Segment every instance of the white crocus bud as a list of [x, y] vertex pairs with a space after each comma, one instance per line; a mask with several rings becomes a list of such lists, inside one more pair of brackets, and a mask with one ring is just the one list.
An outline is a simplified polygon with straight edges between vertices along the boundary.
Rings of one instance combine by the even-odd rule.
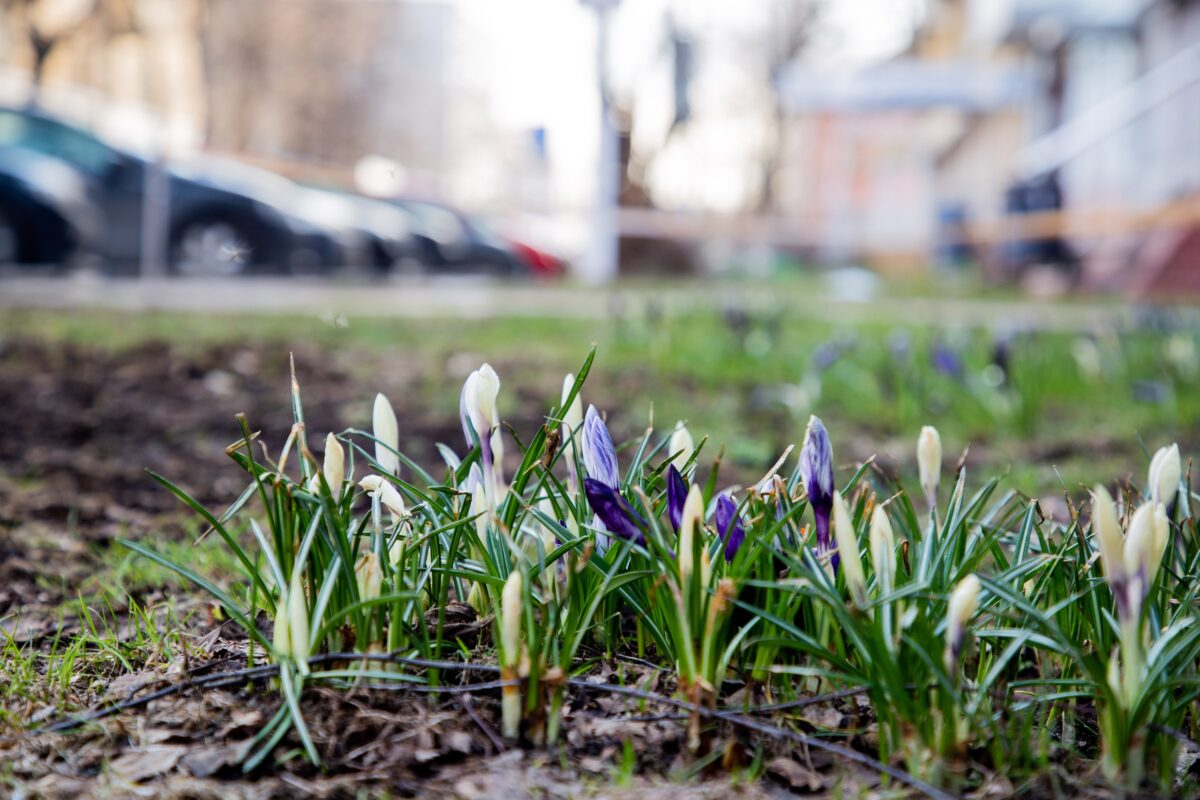
[[289, 658], [296, 663], [302, 674], [308, 674], [307, 662], [310, 652], [308, 612], [299, 570], [293, 573], [289, 586], [281, 592], [277, 602], [273, 640], [273, 646], [278, 656]]
[[383, 574], [378, 555], [373, 551], [369, 551], [360, 556], [355, 567], [355, 573], [359, 594], [359, 601], [369, 601], [380, 596], [382, 588]]
[[1169, 507], [1176, 498], [1182, 473], [1182, 467], [1179, 449], [1177, 443], [1170, 446], [1161, 448], [1155, 453], [1149, 468], [1148, 487], [1153, 501]]
[[390, 512], [394, 522], [407, 515], [407, 508], [402, 496], [396, 488], [389, 480], [377, 475], [369, 475], [362, 478], [359, 482], [359, 486], [373, 498], [378, 497], [380, 504]]
[[473, 517], [477, 535], [481, 544], [486, 547], [487, 537], [488, 515], [489, 509], [486, 492], [482, 483], [477, 483], [472, 491], [469, 513]]
[[866, 581], [856, 534], [848, 507], [840, 492], [834, 491], [833, 496], [834, 503], [833, 508], [834, 533], [842, 572], [848, 590], [854, 603], [861, 608], [866, 605]]
[[877, 588], [880, 595], [890, 594], [895, 587], [896, 564], [895, 542], [893, 530], [883, 506], [876, 506], [873, 512], [869, 534], [871, 558], [877, 577]]
[[334, 498], [340, 498], [345, 474], [345, 451], [334, 434], [330, 433], [326, 437], [323, 461], [323, 472], [327, 483]]
[[[570, 404], [562, 410], [563, 439], [568, 442], [568, 447], [573, 451], [574, 445], [572, 438], [572, 434], [579, 429], [583, 421], [583, 407], [580, 393], [576, 393]], [[575, 375], [567, 374], [564, 379], [561, 400], [565, 404], [568, 396], [575, 383]]]
[[946, 640], [945, 665], [948, 673], [953, 675], [956, 671], [964, 642], [966, 629], [978, 607], [978, 599], [981, 586], [979, 579], [973, 574], [969, 574], [959, 582], [951, 594], [949, 600], [946, 621]]
[[680, 576], [680, 585], [685, 587], [694, 569], [693, 553], [695, 538], [702, 531], [704, 519], [704, 504], [701, 488], [694, 483], [690, 489], [685, 501], [681, 515], [678, 544], [679, 548], [678, 561]]
[[1093, 531], [1098, 543], [1106, 579], [1114, 591], [1123, 591], [1126, 573], [1124, 554], [1124, 538], [1119, 522], [1115, 505], [1107, 490], [1102, 485], [1097, 485], [1093, 492]]
[[469, 375], [464, 385], [462, 397], [462, 411], [465, 417], [464, 424], [469, 421], [477, 437], [481, 439], [490, 435], [491, 431], [499, 426], [499, 417], [496, 403], [500, 386], [498, 375], [490, 365], [486, 363]]
[[1139, 589], [1142, 593], [1146, 592], [1156, 576], [1162, 556], [1166, 548], [1169, 526], [1163, 505], [1156, 502], [1148, 502], [1141, 505], [1135, 512], [1129, 524], [1129, 531], [1124, 544], [1124, 559], [1126, 574], [1137, 577], [1143, 582]]
[[942, 457], [942, 447], [939, 433], [933, 426], [924, 426], [920, 433], [917, 446], [917, 455], [920, 483], [922, 488], [931, 507], [935, 505], [940, 478]]
[[391, 404], [383, 394], [378, 393], [375, 398], [373, 410], [373, 434], [376, 440], [375, 447], [375, 459], [381, 470], [390, 475], [397, 475], [399, 471], [398, 442], [398, 428], [396, 415]]
[[[502, 680], [514, 681], [518, 674], [517, 669], [521, 659], [521, 637], [523, 606], [523, 581], [520, 571], [514, 570], [509, 576], [502, 591], [500, 612], [501, 620]], [[513, 740], [518, 735], [521, 715], [519, 686], [507, 685], [502, 688], [502, 719], [504, 736]]]
[[682, 421], [678, 421], [668, 443], [668, 452], [671, 456], [670, 462], [680, 471], [696, 449], [694, 439]]

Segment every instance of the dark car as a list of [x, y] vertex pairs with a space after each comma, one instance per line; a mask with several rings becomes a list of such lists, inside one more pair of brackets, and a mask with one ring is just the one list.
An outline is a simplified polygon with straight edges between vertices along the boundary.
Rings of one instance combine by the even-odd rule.
[[[99, 259], [114, 269], [131, 269], [140, 262], [143, 243], [143, 220], [148, 186], [152, 187], [155, 165], [136, 155], [114, 148], [88, 133], [39, 112], [0, 108], [0, 262], [65, 263], [78, 258]], [[285, 178], [231, 168], [222, 171], [168, 165], [162, 168], [161, 183], [166, 198], [165, 241], [168, 266], [178, 272], [196, 274], [232, 274], [251, 268], [281, 272], [319, 270], [344, 262], [348, 256], [336, 232], [297, 209], [299, 195], [293, 195]]]
[[531, 246], [497, 234], [480, 221], [442, 203], [421, 199], [397, 199], [392, 202], [409, 216], [412, 243], [402, 262], [408, 267], [434, 273], [482, 273], [513, 277], [534, 275], [551, 276], [561, 274], [564, 266], [559, 259]]

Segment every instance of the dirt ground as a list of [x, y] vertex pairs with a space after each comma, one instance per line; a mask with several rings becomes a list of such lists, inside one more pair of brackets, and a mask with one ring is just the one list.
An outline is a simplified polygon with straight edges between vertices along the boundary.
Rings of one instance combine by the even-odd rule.
[[[395, 796], [463, 797], [725, 797], [735, 792], [736, 777], [686, 777], [695, 766], [682, 756], [682, 725], [666, 710], [594, 693], [579, 693], [568, 707], [562, 752], [509, 748], [497, 737], [498, 701], [488, 692], [431, 698], [367, 688], [348, 693], [314, 688], [304, 698], [305, 712], [326, 768], [313, 770], [289, 739], [256, 771], [244, 775], [240, 765], [252, 737], [277, 708], [277, 696], [265, 682], [181, 691], [67, 732], [32, 734], [23, 729], [53, 723], [67, 712], [134, 697], [191, 678], [246, 666], [247, 644], [230, 625], [217, 625], [203, 596], [175, 590], [169, 599], [189, 645], [169, 660], [152, 648], [133, 648], [120, 669], [79, 668], [65, 695], [30, 697], [13, 692], [16, 676], [0, 677], [6, 713], [0, 724], [0, 792], [25, 797], [133, 796], [198, 797], [355, 796], [363, 790]], [[46, 654], [84, 632], [86, 622], [65, 606], [82, 587], [103, 581], [117, 537], [181, 541], [191, 530], [177, 500], [147, 476], [147, 468], [176, 480], [204, 503], [225, 504], [243, 488], [223, 449], [238, 436], [233, 416], [240, 411], [276, 448], [289, 431], [287, 353], [259, 346], [181, 347], [154, 342], [114, 353], [77, 345], [16, 340], [0, 345], [0, 404], [9, 423], [0, 439], [0, 625], [13, 648]], [[366, 427], [371, 397], [358, 365], [349, 357], [303, 349], [294, 352], [310, 432]], [[458, 442], [456, 407], [424, 402], [418, 388], [439, 365], [401, 360], [374, 376], [396, 406], [407, 430], [425, 434], [400, 446], [429, 467], [437, 467], [434, 441]], [[762, 751], [768, 779], [736, 788], [747, 799], [877, 782], [873, 774], [836, 770], [830, 757], [778, 745]], [[667, 678], [639, 665], [598, 662], [594, 678], [658, 688]], [[134, 636], [128, 606], [119, 600], [95, 611], [127, 638]], [[727, 730], [713, 744], [748, 762], [754, 741]], [[532, 397], [518, 399], [512, 419], [519, 428], [538, 425], [542, 411]], [[168, 599], [160, 589], [136, 590], [134, 603], [159, 610]], [[825, 706], [820, 714], [843, 714]]]

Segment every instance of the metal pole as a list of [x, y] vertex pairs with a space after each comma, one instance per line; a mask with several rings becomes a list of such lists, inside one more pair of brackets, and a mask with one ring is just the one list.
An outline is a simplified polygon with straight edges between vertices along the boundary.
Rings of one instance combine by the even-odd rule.
[[619, 140], [612, 122], [608, 82], [608, 59], [609, 15], [617, 3], [613, 0], [590, 0], [597, 19], [597, 81], [600, 105], [600, 136], [597, 169], [596, 194], [592, 211], [591, 240], [587, 257], [583, 259], [581, 277], [586, 283], [598, 285], [612, 282], [618, 275], [618, 246], [619, 236], [617, 219], [620, 185]]

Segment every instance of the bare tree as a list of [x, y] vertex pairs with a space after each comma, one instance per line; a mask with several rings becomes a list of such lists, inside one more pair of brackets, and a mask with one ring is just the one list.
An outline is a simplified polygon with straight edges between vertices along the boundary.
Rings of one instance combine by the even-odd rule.
[[106, 40], [138, 29], [132, 0], [87, 0], [83, 2], [72, 3], [61, 0], [0, 0], [0, 8], [7, 12], [6, 16], [24, 28], [31, 53], [30, 69], [35, 95], [43, 83], [47, 63], [55, 49], [87, 30], [96, 30]]

